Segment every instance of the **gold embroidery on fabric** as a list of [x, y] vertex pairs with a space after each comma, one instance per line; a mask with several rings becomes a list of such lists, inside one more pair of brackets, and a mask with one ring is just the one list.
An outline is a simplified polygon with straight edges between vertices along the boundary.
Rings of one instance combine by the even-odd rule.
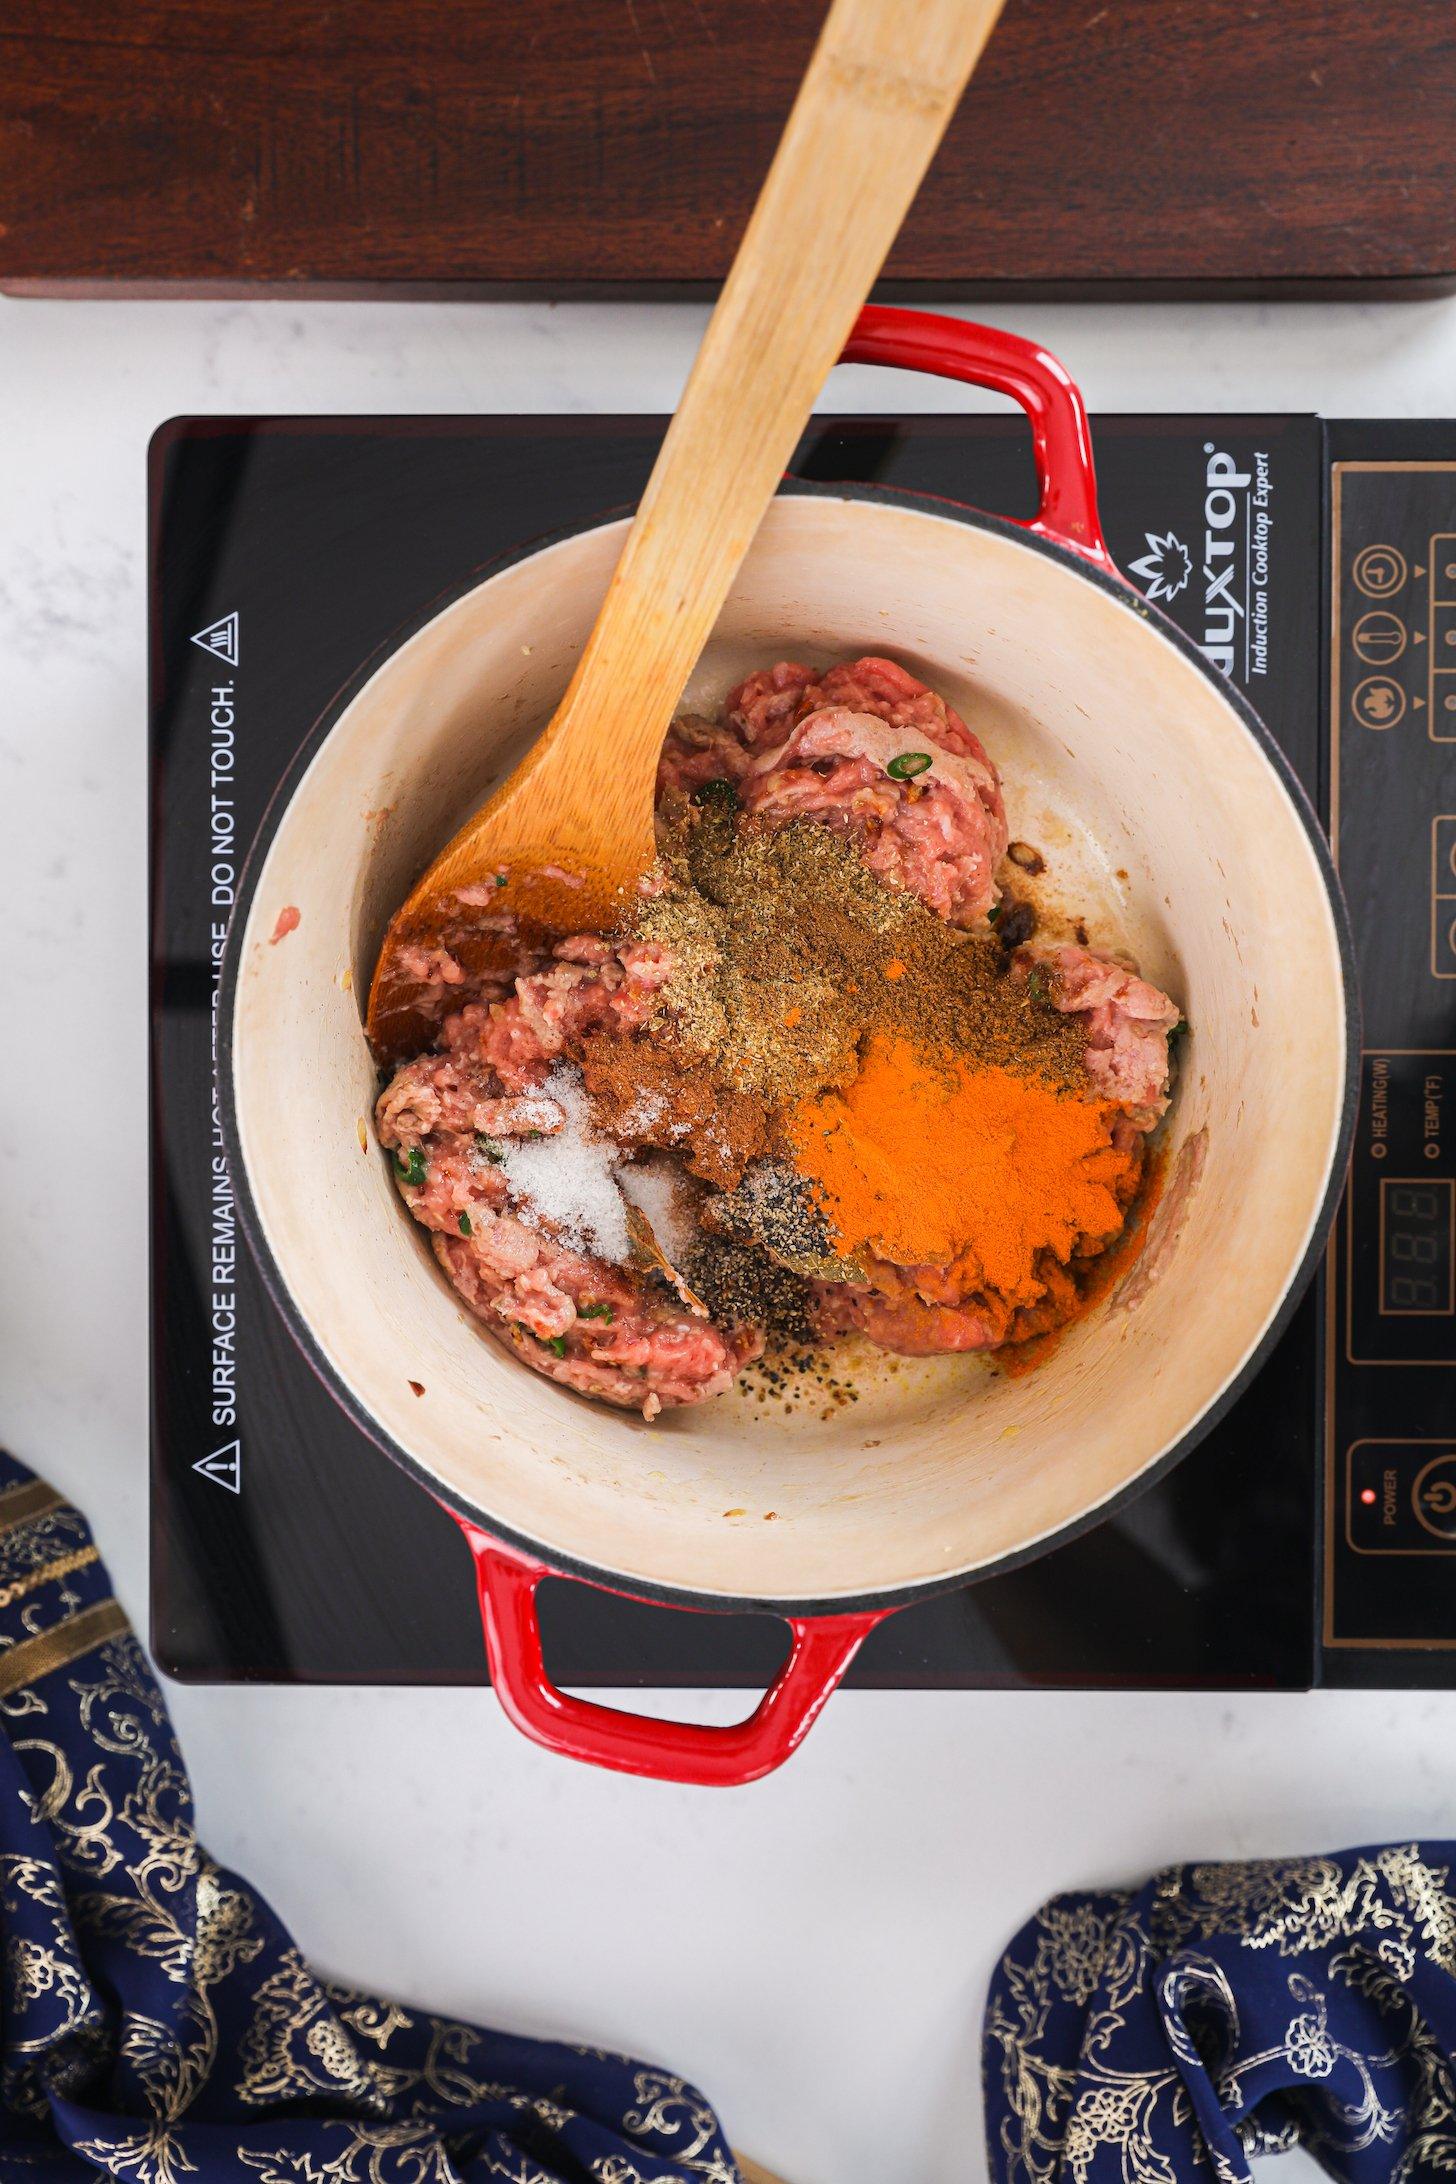
[[61, 1579], [99, 1561], [99, 1553], [93, 1544], [75, 1550], [29, 1571], [24, 1575], [0, 1587], [0, 1609], [7, 1607], [47, 1583]]
[[638, 2070], [633, 2081], [637, 2106], [623, 2117], [623, 2128], [634, 2137], [654, 2133], [684, 2134], [690, 2143], [672, 2148], [671, 2159], [711, 2184], [738, 2184], [731, 2165], [710, 2149], [716, 2130], [716, 2117], [705, 2101], [680, 2078], [656, 2071]]
[[354, 2106], [361, 2115], [382, 2113], [384, 2102], [372, 2066], [356, 2056], [340, 2025], [334, 2020], [328, 1999], [295, 1948], [289, 1950], [279, 1967], [257, 1991], [254, 2018], [240, 2046], [240, 2097], [251, 2104], [271, 2104], [313, 2095], [326, 2095]]
[[[1116, 2149], [1124, 2184], [1174, 2184], [1172, 2169], [1152, 2141], [1159, 2104], [1171, 2122], [1187, 2122], [1192, 2108], [1179, 2068], [1119, 2072], [1106, 2060], [1154, 1961], [1177, 1954], [1159, 1989], [1175, 2061], [1207, 2070], [1248, 2151], [1267, 2152], [1300, 2139], [1313, 2154], [1404, 2142], [1402, 2173], [1421, 2163], [1456, 2171], [1456, 2078], [1400, 1986], [1423, 1953], [1449, 1973], [1456, 1971], [1456, 1903], [1447, 1869], [1429, 1866], [1412, 1845], [1361, 1858], [1344, 1878], [1332, 1859], [1199, 1867], [1165, 1877], [1146, 1911], [1133, 1918], [1123, 1897], [1104, 1906], [1051, 1904], [1038, 1916], [1035, 1951], [1028, 1965], [1007, 1957], [986, 2023], [987, 2040], [999, 2050], [1002, 2091], [1010, 2114], [1000, 2129], [1006, 2176], [1016, 2184], [1083, 2184], [1100, 2149]], [[1346, 1944], [1329, 1959], [1329, 1974], [1379, 2002], [1390, 2032], [1379, 2055], [1364, 2056], [1333, 2039], [1323, 1994], [1302, 1973], [1290, 1971], [1286, 1988], [1298, 2008], [1279, 2047], [1232, 2061], [1239, 2024], [1226, 1974], [1196, 1944], [1231, 1934], [1248, 1950], [1284, 1956]], [[1353, 2068], [1363, 2091], [1326, 2125], [1312, 2108], [1301, 2133], [1241, 2116], [1244, 2081], [1281, 2056], [1306, 2081], [1318, 2084], [1342, 2064]], [[1084, 2005], [1102, 1996], [1086, 2023], [1076, 2071], [1049, 2064], [1041, 2050], [1056, 1996]], [[1214, 2002], [1199, 2018], [1228, 2027], [1223, 2056], [1194, 2051], [1182, 2026], [1191, 2000]], [[1407, 2061], [1414, 2088], [1402, 2109], [1381, 2102], [1372, 2072]], [[1244, 2173], [1213, 2153], [1216, 2184], [1238, 2184]]]
[[126, 1613], [115, 1600], [98, 1603], [61, 1623], [27, 1637], [0, 1655], [0, 1698], [6, 1698], [20, 1688], [37, 1682], [129, 1629]]
[[[4, 1962], [5, 1988], [18, 2017], [25, 2006], [47, 1997], [51, 2006], [44, 2029], [24, 2039], [14, 2029], [7, 2038], [1, 2091], [7, 2111], [43, 2118], [48, 2114], [50, 2093], [70, 2094], [90, 2071], [93, 2052], [105, 2038], [104, 2013], [73, 1953], [66, 1900], [54, 1868], [46, 1861], [12, 1853], [0, 1860], [0, 1894], [7, 1912], [13, 1911], [20, 1896], [46, 1916], [48, 1940], [21, 1939], [8, 1918]], [[31, 2057], [44, 2059], [45, 2082], [39, 2081], [40, 2064]]]
[[[282, 2148], [270, 2151], [240, 2146], [238, 2155], [244, 2167], [257, 2171], [261, 2184], [382, 2184], [387, 2169], [379, 2157], [388, 2154], [394, 2157], [388, 2165], [388, 2175], [407, 2184], [454, 2184], [457, 2173], [441, 2149], [433, 2127], [423, 2122], [406, 2121], [367, 2127], [327, 2124], [322, 2129], [347, 2134], [337, 2154], [298, 2154]], [[402, 2152], [412, 2155], [408, 2168], [401, 2168], [398, 2157]], [[553, 2184], [553, 2180], [536, 2172], [536, 2184]], [[505, 2176], [504, 2170], [488, 2170], [489, 2174]]]
[[184, 2184], [184, 2179], [196, 2173], [195, 2165], [176, 2142], [167, 2125], [155, 2125], [148, 2129], [120, 2139], [77, 2140], [75, 2150], [98, 2165], [105, 2176], [121, 2184]]
[[[196, 2184], [180, 2126], [218, 2062], [217, 1987], [240, 1965], [254, 1962], [266, 1947], [249, 1902], [204, 1854], [193, 1830], [186, 1779], [158, 1691], [118, 1604], [106, 1600], [44, 1630], [20, 1614], [29, 1635], [0, 1655], [0, 1709], [32, 1783], [21, 1795], [35, 1820], [49, 1830], [55, 1860], [0, 1854], [0, 1905], [24, 1899], [45, 1912], [43, 1937], [32, 1909], [25, 1938], [9, 1918], [2, 1973], [17, 2003], [46, 2004], [44, 2030], [5, 2042], [0, 2094], [10, 2112], [45, 2119], [53, 2094], [91, 2102], [120, 2057], [151, 2115], [78, 2144], [75, 2150], [118, 2184]], [[388, 2121], [390, 2102], [473, 2111], [498, 2103], [560, 2132], [572, 2123], [569, 2108], [480, 2078], [470, 2069], [479, 2038], [469, 2029], [317, 1981], [294, 1949], [253, 1997], [254, 2015], [239, 2047], [240, 2098], [254, 2107], [321, 2098], [346, 2114], [323, 2121], [312, 2152], [239, 2147], [239, 2161], [264, 2184], [440, 2184], [458, 2179], [446, 2125], [424, 2116]], [[738, 2184], [733, 2167], [714, 2151], [714, 2114], [681, 2079], [639, 2069], [626, 2131], [673, 2143], [672, 2159], [703, 2184]], [[91, 1987], [78, 1937], [106, 1936], [148, 1961], [177, 1992], [157, 2017], [132, 2010], [118, 2029], [110, 2004]], [[95, 1551], [56, 1553], [73, 1512], [47, 1510], [0, 1538], [0, 1572], [12, 1584], [39, 1570], [35, 1585], [86, 1565]], [[92, 1653], [97, 1657], [65, 1685], [96, 1761], [76, 1764], [50, 1730], [50, 1689], [35, 1685]], [[515, 2150], [481, 2156], [482, 2172], [500, 2184], [552, 2184], [532, 2155]], [[423, 2064], [406, 2068], [390, 2060], [398, 2033], [429, 2031]], [[638, 2184], [639, 2171], [625, 2155], [598, 2159], [595, 2184]], [[3, 1545], [30, 1539], [29, 1555], [4, 1563]]]
[[384, 2050], [396, 2032], [409, 2026], [412, 2021], [406, 2011], [396, 2005], [377, 2001], [372, 1998], [352, 2001], [341, 1991], [329, 1989], [331, 1999], [335, 2001], [342, 2019], [357, 2036], [369, 2040]]
[[[50, 1827], [60, 1863], [92, 1884], [68, 1899], [61, 1877], [48, 1863], [13, 1856], [0, 1859], [0, 1891], [23, 1894], [50, 1915], [53, 1943], [8, 1944], [5, 1967], [12, 1994], [51, 1998], [61, 2013], [31, 2045], [45, 2056], [46, 2085], [37, 2087], [19, 2041], [9, 2049], [3, 2092], [9, 2106], [44, 2114], [48, 2090], [83, 2097], [91, 2071], [114, 2035], [77, 1959], [73, 1929], [120, 1937], [180, 1988], [178, 2022], [169, 2026], [135, 2012], [122, 2027], [120, 2053], [135, 2074], [153, 2119], [118, 2138], [88, 2140], [77, 2150], [122, 2184], [185, 2184], [194, 2167], [174, 2137], [175, 2122], [188, 2110], [215, 2064], [218, 2033], [212, 1989], [239, 1964], [253, 1960], [263, 1947], [246, 1900], [202, 1853], [188, 1816], [186, 1784], [160, 1698], [130, 1631], [99, 1642], [93, 1630], [85, 1651], [103, 1645], [95, 1671], [68, 1684], [85, 1731], [97, 1748], [129, 1761], [129, 1787], [118, 1806], [100, 1761], [79, 1778], [59, 1745], [37, 1733], [13, 1740], [40, 1785], [26, 1799], [36, 1819]], [[49, 1711], [43, 1694], [27, 1690], [6, 1704], [11, 1718], [42, 1723]], [[129, 1893], [117, 1896], [95, 1886], [120, 1866]], [[30, 1640], [0, 1660], [0, 1674], [43, 1641]], [[125, 1857], [113, 1836], [143, 1845]], [[46, 1636], [73, 1635], [84, 1616]], [[55, 2044], [69, 2034], [69, 2046], [58, 2055]]]
[[0, 1525], [0, 1583], [7, 1582], [60, 1555], [92, 1544], [86, 1522], [77, 1511], [65, 1506], [44, 1507], [35, 1513], [14, 1521], [7, 1527]]
[[8, 1531], [25, 1523], [31, 1519], [62, 1507], [62, 1497], [51, 1487], [39, 1479], [32, 1479], [17, 1484], [0, 1492], [0, 1531]]

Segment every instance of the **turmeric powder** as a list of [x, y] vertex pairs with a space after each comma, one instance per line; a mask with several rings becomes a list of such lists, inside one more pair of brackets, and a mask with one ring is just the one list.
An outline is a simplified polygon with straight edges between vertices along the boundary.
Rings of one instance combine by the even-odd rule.
[[1118, 1232], [1138, 1173], [1138, 1146], [1123, 1149], [1113, 1141], [1116, 1108], [955, 1053], [924, 1054], [902, 1037], [878, 1035], [868, 1043], [858, 1076], [846, 1087], [799, 1103], [785, 1117], [784, 1130], [797, 1168], [812, 1181], [837, 1246], [846, 1256], [867, 1252], [900, 1266], [952, 1268], [961, 1293], [990, 1289], [1014, 1304], [1033, 1302], [1047, 1287], [1036, 1271], [1039, 1257], [1049, 1252], [1060, 1262]]

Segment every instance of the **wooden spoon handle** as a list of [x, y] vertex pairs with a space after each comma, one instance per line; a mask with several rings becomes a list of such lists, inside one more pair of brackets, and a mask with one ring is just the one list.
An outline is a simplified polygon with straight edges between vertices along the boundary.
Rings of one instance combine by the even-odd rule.
[[539, 756], [580, 709], [624, 724], [616, 754], [623, 809], [598, 812], [598, 838], [619, 823], [637, 837], [657, 746], [830, 370], [879, 271], [1004, 0], [834, 0], [778, 150], [665, 439], [601, 611]]
[[735, 2148], [733, 2157], [737, 2165], [744, 2184], [784, 2184], [784, 2181], [750, 2160]]

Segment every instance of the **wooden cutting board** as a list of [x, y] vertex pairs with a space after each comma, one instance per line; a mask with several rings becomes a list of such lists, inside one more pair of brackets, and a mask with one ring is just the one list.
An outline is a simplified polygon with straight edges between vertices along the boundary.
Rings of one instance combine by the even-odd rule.
[[[725, 272], [820, 21], [823, 0], [7, 0], [0, 23], [0, 285], [17, 292], [662, 295], [705, 289]], [[945, 295], [1430, 294], [1456, 289], [1456, 9], [1450, 0], [1013, 0], [890, 263], [884, 293]]]

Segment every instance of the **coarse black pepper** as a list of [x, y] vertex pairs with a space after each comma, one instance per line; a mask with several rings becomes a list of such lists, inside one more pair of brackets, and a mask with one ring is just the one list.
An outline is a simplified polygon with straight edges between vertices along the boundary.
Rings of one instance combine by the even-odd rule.
[[715, 1321], [727, 1326], [759, 1326], [776, 1342], [809, 1345], [813, 1340], [809, 1289], [804, 1279], [750, 1243], [727, 1237], [705, 1235], [684, 1258], [683, 1275]]
[[717, 1233], [757, 1244], [779, 1261], [803, 1276], [830, 1280], [864, 1280], [865, 1268], [835, 1253], [829, 1223], [810, 1180], [785, 1160], [772, 1159], [753, 1162], [734, 1191], [710, 1197], [703, 1208], [704, 1223]]

